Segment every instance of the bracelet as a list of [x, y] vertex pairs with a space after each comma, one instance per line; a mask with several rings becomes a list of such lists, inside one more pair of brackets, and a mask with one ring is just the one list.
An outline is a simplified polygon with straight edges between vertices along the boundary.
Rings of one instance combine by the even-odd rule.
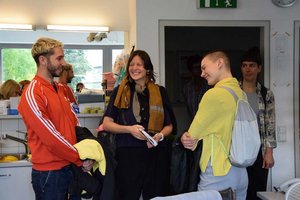
[[164, 140], [164, 135], [160, 132], [156, 134], [160, 134], [161, 136], [160, 140], [158, 141], [160, 142]]

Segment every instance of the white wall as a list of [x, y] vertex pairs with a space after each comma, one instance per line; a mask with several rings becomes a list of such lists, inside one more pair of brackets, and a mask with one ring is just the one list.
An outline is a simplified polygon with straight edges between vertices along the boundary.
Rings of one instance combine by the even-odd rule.
[[[131, 20], [129, 17], [135, 16], [135, 11], [129, 10], [135, 6], [135, 0], [109, 0], [111, 1], [103, 0], [50, 0], [46, 1], [34, 0], [0, 0], [0, 23], [32, 24], [36, 27], [36, 31], [0, 31], [0, 43], [32, 43], [42, 36], [52, 37], [61, 41], [65, 44], [78, 44], [101, 45], [111, 44], [120, 45], [124, 44], [126, 49], [129, 48], [129, 43], [128, 39], [130, 36], [129, 32]], [[109, 26], [111, 32], [108, 34], [108, 38], [98, 42], [88, 43], [86, 39], [89, 33], [75, 33], [70, 32], [66, 33], [58, 32], [51, 32], [45, 31], [46, 24], [73, 25]]]
[[7, 43], [12, 44], [16, 43], [31, 44], [35, 42], [38, 38], [43, 37], [49, 37], [54, 38], [61, 41], [66, 45], [66, 44], [79, 45], [124, 45], [126, 32], [118, 31], [112, 31], [108, 33], [107, 34], [107, 38], [104, 38], [102, 41], [98, 42], [99, 41], [88, 42], [87, 39], [89, 33], [62, 32], [50, 32], [45, 30], [29, 31], [14, 31], [0, 30], [0, 43]]
[[50, 24], [73, 25], [86, 25], [105, 26], [109, 26], [112, 31], [129, 31], [129, 0], [63, 0], [22, 0], [0, 0], [0, 23], [27, 23], [40, 26]]
[[[196, 4], [196, 0], [150, 0], [138, 0], [136, 5], [137, 9], [136, 23], [137, 35], [136, 42], [138, 49], [145, 49], [151, 56], [153, 63], [156, 68], [155, 71], [159, 72], [159, 20], [252, 20], [270, 20], [271, 24], [270, 43], [270, 84], [271, 88], [275, 94], [276, 104], [276, 119], [277, 126], [282, 126], [286, 127], [287, 133], [287, 138], [286, 142], [278, 143], [278, 148], [274, 150], [275, 161], [275, 165], [272, 171], [272, 186], [276, 186], [283, 181], [295, 176], [294, 144], [293, 101], [293, 86], [294, 82], [293, 71], [293, 62], [294, 20], [300, 20], [300, 1], [290, 8], [280, 8], [275, 6], [271, 0], [237, 0], [237, 9], [197, 9]], [[284, 48], [284, 66], [278, 66], [276, 60], [278, 52], [275, 48], [277, 43], [275, 33], [283, 36], [283, 39], [286, 45]], [[159, 75], [164, 77], [164, 74]]]

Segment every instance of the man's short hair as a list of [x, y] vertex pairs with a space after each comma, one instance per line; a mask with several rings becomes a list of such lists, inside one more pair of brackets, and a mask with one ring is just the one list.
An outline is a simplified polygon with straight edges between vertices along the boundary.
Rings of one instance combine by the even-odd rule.
[[53, 50], [55, 47], [59, 47], [63, 48], [63, 43], [57, 40], [51, 38], [43, 37], [37, 40], [35, 44], [33, 44], [31, 52], [32, 56], [37, 64], [39, 64], [39, 59], [38, 61], [39, 56], [43, 55], [48, 56], [46, 55], [51, 55], [53, 54]]
[[220, 50], [213, 50], [215, 51], [211, 51], [207, 53], [206, 53], [204, 57], [208, 57], [210, 59], [214, 62], [218, 60], [220, 58], [224, 59], [225, 68], [226, 67], [230, 69], [230, 60], [228, 56], [224, 51]]
[[63, 65], [63, 70], [67, 71], [72, 69], [72, 65], [69, 63], [65, 63], [67, 64]]

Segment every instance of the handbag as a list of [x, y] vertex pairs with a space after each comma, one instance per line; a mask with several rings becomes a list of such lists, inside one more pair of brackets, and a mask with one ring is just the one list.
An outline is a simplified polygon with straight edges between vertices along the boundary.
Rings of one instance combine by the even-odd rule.
[[195, 191], [197, 191], [197, 186], [200, 180], [200, 170], [199, 163], [202, 150], [202, 140], [198, 142], [196, 149], [193, 151], [185, 148], [182, 144], [180, 140], [181, 136], [179, 136], [173, 141], [172, 146], [171, 160], [170, 175], [170, 189], [171, 195]]
[[110, 132], [106, 131], [102, 128], [99, 127], [102, 127], [102, 122], [103, 124], [104, 117], [102, 117], [99, 123], [99, 126], [97, 130], [98, 130], [97, 135], [97, 139], [101, 141], [107, 148], [110, 152], [113, 157], [115, 157], [116, 147], [116, 135]]
[[98, 131], [97, 136], [97, 137], [107, 148], [111, 153], [112, 156], [115, 157], [116, 147], [115, 134], [108, 132], [104, 130], [102, 131]]

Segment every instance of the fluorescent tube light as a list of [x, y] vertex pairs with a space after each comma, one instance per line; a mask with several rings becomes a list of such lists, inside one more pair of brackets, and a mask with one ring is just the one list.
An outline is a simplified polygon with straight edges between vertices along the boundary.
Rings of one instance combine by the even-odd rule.
[[69, 31], [86, 32], [107, 32], [109, 31], [109, 27], [93, 26], [78, 26], [60, 25], [47, 25], [47, 30], [56, 31]]
[[32, 30], [33, 28], [33, 26], [29, 24], [0, 24], [0, 29], [3, 30]]

